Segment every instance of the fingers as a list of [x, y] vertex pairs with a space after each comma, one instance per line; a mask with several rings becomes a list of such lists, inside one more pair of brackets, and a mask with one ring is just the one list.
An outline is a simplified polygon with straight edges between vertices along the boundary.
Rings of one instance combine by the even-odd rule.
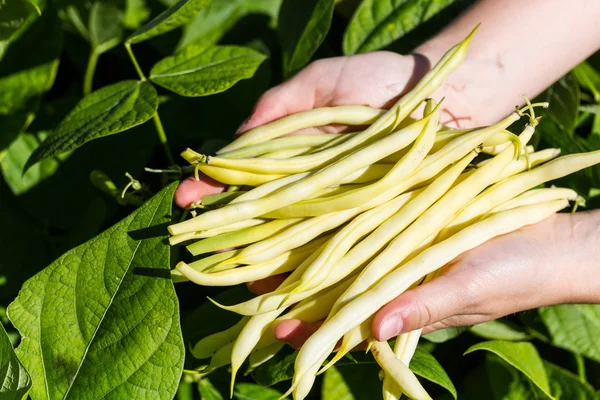
[[248, 289], [253, 293], [257, 295], [260, 295], [271, 292], [277, 289], [281, 284], [288, 276], [285, 274], [278, 274], [280, 275], [275, 275], [256, 281], [248, 282], [247, 285]]
[[291, 319], [287, 320], [284, 320], [277, 324], [274, 329], [274, 336], [279, 340], [287, 343], [295, 349], [299, 349], [308, 338], [319, 328], [323, 321], [318, 321], [313, 323], [299, 320], [297, 319]]
[[467, 299], [472, 297], [466, 294], [467, 290], [456, 282], [452, 277], [447, 277], [442, 275], [423, 285], [409, 290], [379, 310], [374, 319], [372, 325], [373, 334], [378, 341], [387, 340], [399, 334], [430, 326], [458, 315], [468, 312], [469, 307]]
[[227, 186], [205, 175], [200, 174], [200, 180], [196, 180], [193, 176], [187, 178], [180, 183], [175, 192], [174, 199], [176, 205], [182, 208], [190, 208], [192, 204], [200, 200], [205, 196], [220, 193], [224, 191]]

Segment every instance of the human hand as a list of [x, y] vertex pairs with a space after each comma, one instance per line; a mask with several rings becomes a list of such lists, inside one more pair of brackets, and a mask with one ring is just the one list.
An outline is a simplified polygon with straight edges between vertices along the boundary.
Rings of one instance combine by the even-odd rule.
[[[422, 328], [425, 333], [449, 327], [468, 326], [496, 319], [509, 314], [552, 304], [573, 303], [600, 303], [600, 282], [596, 279], [598, 268], [598, 250], [600, 211], [574, 214], [563, 213], [555, 215], [539, 223], [496, 238], [460, 256], [445, 267], [441, 275], [425, 284], [409, 290], [379, 310], [372, 323], [373, 336], [380, 341], [387, 340], [399, 334]], [[275, 327], [275, 336], [298, 348], [320, 324], [287, 319]]]

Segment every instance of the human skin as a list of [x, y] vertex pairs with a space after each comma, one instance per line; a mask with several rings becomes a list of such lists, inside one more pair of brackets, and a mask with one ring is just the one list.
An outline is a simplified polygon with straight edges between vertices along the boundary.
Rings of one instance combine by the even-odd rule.
[[[413, 86], [447, 49], [461, 40], [481, 21], [481, 26], [470, 46], [467, 58], [435, 94], [434, 98], [445, 98], [442, 107], [442, 122], [450, 126], [469, 127], [493, 123], [522, 103], [522, 94], [534, 97], [600, 47], [600, 2], [593, 0], [570, 2], [559, 0], [482, 0], [475, 5], [439, 34], [406, 56], [384, 51], [346, 57], [338, 57], [315, 61], [291, 79], [267, 91], [259, 100], [247, 121], [242, 124], [237, 134], [293, 113], [323, 106], [365, 104], [375, 107], [388, 107]], [[372, 328], [375, 339], [386, 340], [400, 333], [423, 328], [425, 333], [442, 328], [480, 323], [513, 313], [546, 305], [566, 303], [600, 303], [600, 280], [596, 278], [599, 269], [600, 211], [573, 214], [562, 213], [537, 224], [494, 239], [462, 255], [446, 266], [440, 276], [428, 283], [406, 292], [380, 310], [374, 319]], [[298, 347], [318, 325], [288, 319], [276, 327], [275, 336]], [[281, 281], [280, 276], [250, 284], [249, 288], [258, 294], [273, 290]], [[177, 190], [175, 200], [179, 206], [187, 206], [179, 198], [191, 199], [186, 190]], [[204, 194], [219, 192], [220, 188], [207, 190], [202, 180], [195, 182]], [[339, 131], [342, 127], [323, 127], [323, 131]]]

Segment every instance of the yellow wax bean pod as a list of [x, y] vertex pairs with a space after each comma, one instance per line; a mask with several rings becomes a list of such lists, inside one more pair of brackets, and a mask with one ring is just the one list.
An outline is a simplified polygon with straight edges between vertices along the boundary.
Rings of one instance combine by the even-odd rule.
[[339, 182], [340, 184], [351, 183], [366, 183], [375, 181], [381, 178], [387, 174], [393, 167], [393, 165], [389, 164], [376, 163], [363, 168], [345, 177], [341, 178]]
[[228, 224], [225, 224], [219, 227], [212, 229], [200, 231], [195, 232], [196, 234], [195, 238], [207, 238], [239, 230], [245, 228], [251, 227], [263, 224], [269, 221], [269, 219], [261, 218], [254, 218]]
[[309, 148], [322, 145], [340, 137], [342, 134], [324, 134], [314, 134], [294, 135], [275, 139], [240, 148], [240, 149], [227, 152], [220, 152], [220, 157], [232, 159], [256, 157], [269, 153], [282, 150], [302, 148]]
[[579, 196], [576, 191], [568, 188], [561, 188], [555, 187], [553, 188], [549, 188], [533, 189], [525, 192], [520, 195], [497, 206], [489, 210], [485, 215], [480, 218], [484, 218], [491, 214], [517, 207], [554, 200], [563, 199], [571, 201], [575, 201], [579, 199]]
[[220, 367], [225, 366], [230, 364], [231, 353], [233, 348], [233, 343], [229, 343], [217, 350], [215, 354], [212, 356], [208, 367], [202, 372], [206, 374], [215, 370]]
[[[192, 268], [198, 271], [206, 272], [207, 271], [216, 271], [229, 269], [235, 267], [235, 264], [223, 265], [222, 262], [232, 257], [241, 251], [238, 249], [226, 252], [215, 254], [193, 262], [189, 264]], [[182, 273], [175, 269], [171, 270], [171, 274], [172, 280], [176, 283], [183, 282], [187, 282], [188, 280]], [[219, 266], [219, 268], [215, 267]]]
[[342, 343], [332, 359], [324, 366], [319, 370], [318, 374], [322, 373], [333, 366], [347, 354], [363, 342], [371, 337], [371, 329], [372, 317], [359, 325], [353, 328], [343, 336]]
[[[346, 198], [344, 206], [347, 209], [360, 206], [375, 196], [381, 195], [398, 186], [398, 182], [406, 181], [417, 168], [422, 161], [429, 152], [434, 142], [440, 115], [439, 108], [440, 102], [438, 104], [429, 115], [431, 115], [421, 133], [411, 148], [390, 170], [385, 176], [373, 183], [364, 187], [343, 194]], [[399, 193], [394, 193], [393, 197]], [[433, 103], [429, 100], [428, 104]]]
[[310, 175], [312, 172], [307, 172], [305, 173], [295, 174], [286, 176], [277, 180], [264, 184], [258, 187], [252, 189], [240, 196], [231, 201], [231, 204], [252, 200], [258, 199], [266, 196], [277, 191], [286, 186], [292, 183], [302, 179]]
[[197, 255], [212, 252], [219, 250], [250, 244], [267, 238], [277, 234], [289, 227], [301, 221], [303, 219], [283, 219], [281, 220], [273, 220], [260, 225], [225, 233], [201, 240], [187, 246], [186, 249], [193, 255]]
[[494, 207], [520, 194], [543, 183], [557, 179], [593, 165], [600, 163], [600, 150], [592, 152], [573, 154], [557, 158], [540, 166], [514, 176], [497, 183], [482, 193], [476, 198], [456, 217], [440, 235], [444, 237], [450, 236], [464, 226], [469, 224], [474, 218], [488, 211]]
[[[394, 348], [394, 353], [401, 362], [408, 367], [417, 347], [421, 335], [422, 329], [418, 329], [398, 336]], [[384, 378], [382, 390], [383, 394], [383, 400], [399, 400], [403, 393], [402, 390], [393, 379], [386, 375]]]
[[196, 344], [191, 350], [191, 354], [198, 359], [203, 359], [212, 357], [220, 348], [234, 341], [245, 325], [249, 318], [250, 317], [242, 317], [235, 325], [223, 331], [215, 333], [205, 337], [196, 343]]
[[285, 273], [293, 270], [297, 267], [324, 242], [326, 238], [318, 238], [305, 245], [258, 264], [229, 269], [222, 271], [205, 273], [207, 272], [198, 271], [191, 266], [182, 261], [177, 264], [176, 268], [180, 273], [191, 281], [199, 285], [208, 286], [230, 286], [262, 279], [274, 275]]
[[393, 380], [398, 387], [412, 399], [417, 400], [430, 400], [431, 398], [421, 384], [412, 371], [400, 360], [396, 356], [389, 346], [387, 342], [374, 342], [371, 351], [376, 361], [383, 370], [388, 378]]
[[[280, 150], [265, 154], [259, 158], [272, 159], [289, 159], [298, 156], [306, 155], [311, 153], [312, 147], [302, 147], [304, 148], [286, 149]], [[285, 176], [287, 175], [282, 175]]]
[[188, 220], [169, 226], [170, 233], [174, 235], [195, 231], [212, 229], [222, 226], [225, 222], [234, 223], [254, 218], [306, 198], [323, 188], [337, 183], [340, 176], [347, 175], [364, 167], [374, 163], [388, 154], [396, 150], [407, 146], [415, 140], [429, 121], [429, 116], [405, 128], [368, 145], [322, 169], [300, 180], [286, 186], [267, 197], [247, 201], [231, 203], [219, 209], [206, 212]]
[[285, 176], [281, 174], [265, 174], [255, 173], [224, 168], [206, 164], [198, 164], [197, 167], [199, 171], [219, 182], [230, 185], [237, 185], [258, 186], [281, 178]]
[[306, 128], [328, 125], [334, 123], [348, 125], [361, 125], [370, 124], [385, 113], [385, 110], [376, 109], [365, 106], [339, 106], [335, 107], [323, 107], [293, 114], [253, 129], [244, 133], [231, 143], [219, 150], [216, 154], [222, 154], [258, 143], [265, 142], [272, 139]]
[[567, 200], [556, 200], [550, 202], [517, 208], [501, 212], [472, 225], [445, 240], [434, 245], [392, 272], [366, 292], [344, 306], [319, 328], [303, 345], [295, 361], [295, 374], [292, 384], [292, 390], [305, 375], [310, 378], [315, 366], [319, 366], [328, 355], [335, 344], [345, 332], [348, 326], [365, 321], [383, 306], [401, 294], [413, 284], [429, 274], [444, 266], [459, 255], [483, 243], [492, 238], [515, 230], [527, 225], [539, 222], [568, 205]]
[[[255, 348], [260, 339], [270, 327], [272, 322], [282, 313], [284, 312], [285, 308], [281, 308], [267, 313], [256, 315], [249, 319], [235, 341], [232, 348], [231, 355], [231, 366], [232, 370], [231, 383], [231, 393], [233, 393], [233, 387], [237, 372], [243, 363]], [[312, 260], [318, 256], [319, 251], [323, 248], [324, 244], [315, 252], [304, 261], [293, 274], [287, 277], [280, 287], [284, 288], [292, 285], [297, 281], [298, 277]]]
[[[394, 189], [399, 193], [415, 187], [437, 175], [451, 164], [461, 159], [479, 145], [487, 138], [509, 126], [520, 118], [517, 113], [513, 113], [494, 125], [475, 130], [460, 136], [452, 141], [435, 153], [427, 156], [409, 179], [396, 185]], [[291, 218], [321, 215], [331, 212], [345, 209], [348, 201], [352, 196], [350, 192], [336, 196], [333, 196], [325, 200], [315, 199], [301, 201], [286, 207], [277, 210], [277, 218]]]

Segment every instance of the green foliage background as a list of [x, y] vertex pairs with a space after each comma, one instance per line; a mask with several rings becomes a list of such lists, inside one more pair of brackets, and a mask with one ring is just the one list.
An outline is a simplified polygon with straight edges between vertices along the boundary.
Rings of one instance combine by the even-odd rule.
[[[164, 242], [166, 224], [183, 216], [170, 206], [178, 174], [158, 175], [143, 170], [181, 163], [174, 155], [189, 146], [211, 151], [226, 143], [263, 91], [289, 77], [314, 59], [385, 49], [406, 53], [436, 33], [473, 2], [461, 0], [0, 0], [0, 321], [0, 399], [133, 398], [224, 399], [229, 375], [225, 367], [206, 377], [196, 371], [202, 362], [185, 353], [191, 342], [236, 323], [236, 317], [215, 308], [205, 300], [207, 294], [226, 304], [250, 296], [243, 286], [224, 291], [185, 283], [174, 287], [167, 274], [176, 255]], [[600, 399], [600, 305], [561, 305], [523, 313], [474, 327], [436, 332], [422, 340], [411, 366], [436, 399], [592, 399]], [[539, 147], [562, 147], [563, 154], [600, 149], [600, 59], [594, 55], [539, 96], [550, 103], [534, 139]], [[373, 399], [379, 397], [378, 367], [368, 355], [356, 354], [345, 359], [319, 379], [311, 397], [327, 400]], [[233, 396], [238, 399], [276, 399], [289, 382], [295, 352], [285, 347], [277, 356], [241, 377]], [[592, 168], [559, 181], [587, 198], [588, 209], [597, 207], [600, 188], [600, 168]], [[136, 190], [121, 197], [121, 190], [130, 182], [125, 173], [136, 179]]]

